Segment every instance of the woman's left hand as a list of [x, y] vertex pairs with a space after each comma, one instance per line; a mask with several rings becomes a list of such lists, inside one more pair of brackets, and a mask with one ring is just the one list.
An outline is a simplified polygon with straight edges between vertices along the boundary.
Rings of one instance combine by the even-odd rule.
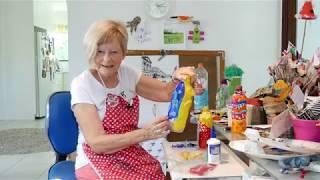
[[182, 81], [186, 79], [188, 78], [186, 77], [191, 77], [191, 81], [192, 83], [195, 79], [195, 71], [193, 66], [189, 66], [187, 67], [183, 67], [179, 68], [174, 72], [173, 77], [174, 80], [182, 80]]

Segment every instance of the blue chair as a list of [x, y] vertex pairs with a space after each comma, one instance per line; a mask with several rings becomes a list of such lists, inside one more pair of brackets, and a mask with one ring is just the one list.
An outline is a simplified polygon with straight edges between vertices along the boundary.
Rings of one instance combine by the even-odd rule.
[[67, 155], [75, 151], [76, 149], [78, 137], [78, 125], [72, 110], [71, 109], [71, 95], [69, 91], [54, 92], [49, 98], [47, 106], [46, 122], [45, 123], [47, 134], [52, 147], [56, 154], [56, 162], [50, 168], [48, 172], [48, 178], [49, 180], [53, 179], [70, 180], [76, 179], [75, 174], [75, 165], [74, 161], [67, 160]]

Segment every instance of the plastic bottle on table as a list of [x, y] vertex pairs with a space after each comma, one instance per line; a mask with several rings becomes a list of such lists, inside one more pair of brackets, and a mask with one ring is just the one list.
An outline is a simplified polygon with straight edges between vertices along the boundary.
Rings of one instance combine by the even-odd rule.
[[228, 102], [229, 98], [228, 83], [226, 79], [225, 79], [221, 81], [220, 86], [217, 91], [216, 98], [216, 109], [220, 109], [225, 108]]
[[215, 126], [212, 126], [211, 131], [211, 138], [207, 140], [207, 145], [208, 145], [207, 149], [208, 161], [209, 164], [219, 164], [221, 161], [221, 142], [220, 140], [216, 138], [216, 133], [214, 127]]
[[247, 98], [245, 94], [242, 90], [242, 88], [243, 87], [239, 86], [235, 89], [235, 91], [232, 97], [232, 119], [231, 132], [234, 133], [243, 133], [246, 129], [246, 120], [247, 106], [246, 108], [247, 102]]
[[210, 134], [211, 128], [213, 124], [212, 115], [211, 111], [209, 111], [208, 107], [204, 107], [199, 117], [198, 132], [199, 130], [198, 140], [198, 144], [200, 149], [204, 149], [207, 148], [207, 140], [210, 139]]
[[[195, 85], [196, 93], [194, 97], [194, 110], [197, 111], [201, 111], [203, 107], [208, 106], [208, 73], [206, 69], [204, 68], [203, 63], [199, 63], [197, 68], [195, 70], [196, 76], [196, 80]], [[197, 89], [202, 89], [201, 91], [197, 91]]]

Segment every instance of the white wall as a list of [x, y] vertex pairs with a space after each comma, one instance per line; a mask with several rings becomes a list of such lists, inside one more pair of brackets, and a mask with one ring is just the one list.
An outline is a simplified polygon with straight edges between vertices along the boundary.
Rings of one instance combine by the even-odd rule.
[[51, 1], [45, 0], [33, 0], [33, 5], [34, 9], [33, 14], [34, 12], [34, 25], [41, 27], [48, 30], [48, 32], [54, 32], [57, 24], [67, 24], [67, 13], [66, 0], [49, 0]]
[[3, 102], [5, 95], [5, 72], [2, 70], [4, 66], [4, 52], [3, 54], [4, 46], [4, 41], [1, 40], [2, 39], [4, 39], [4, 25], [3, 27], [4, 22], [4, 18], [5, 12], [3, 9], [4, 8], [2, 3], [0, 3], [0, 113], [1, 116], [4, 116], [5, 112], [4, 107], [4, 100]]
[[[225, 50], [227, 64], [237, 63], [245, 72], [243, 85], [251, 93], [258, 87], [265, 85], [269, 77], [266, 71], [267, 66], [277, 60], [280, 53], [281, 1], [275, 0], [243, 0], [237, 1], [231, 0], [221, 1], [210, 0], [204, 1], [176, 0], [168, 16], [177, 15], [192, 15], [197, 19], [201, 20], [201, 27], [206, 32], [205, 41], [198, 45], [187, 44], [190, 50], [198, 49], [205, 50]], [[33, 119], [35, 111], [34, 56], [33, 46], [33, 1], [0, 1], [0, 120], [7, 119]], [[73, 0], [68, 2], [69, 26], [69, 40], [71, 79], [87, 67], [82, 44], [82, 38], [90, 23], [98, 19], [111, 18], [126, 21], [137, 15], [149, 20], [152, 33], [152, 41], [144, 44], [138, 44], [130, 39], [129, 48], [134, 49], [158, 49], [162, 48], [161, 38], [162, 20], [151, 20], [144, 11], [145, 0], [135, 1], [79, 1]], [[309, 49], [313, 52], [316, 48], [307, 48], [307, 42], [311, 40], [310, 33], [316, 38], [316, 33], [307, 32], [305, 51]], [[36, 25], [43, 26], [40, 24], [50, 20], [51, 16], [40, 20], [35, 17]], [[35, 11], [35, 16], [45, 16], [44, 12]]]
[[[281, 13], [281, 1], [275, 0], [246, 0], [237, 1], [229, 0], [225, 1], [219, 0], [206, 0], [201, 1], [195, 0], [178, 0], [172, 1], [173, 5], [168, 16], [181, 15], [191, 15], [201, 21], [201, 27], [206, 32], [205, 40], [198, 45], [194, 45], [190, 43], [187, 44], [189, 50], [224, 50], [226, 53], [226, 64], [238, 64], [245, 72], [243, 82], [244, 88], [250, 93], [261, 86], [265, 86], [269, 79], [269, 76], [266, 70], [268, 66], [277, 60], [280, 55]], [[120, 20], [125, 22], [138, 15], [144, 19], [148, 19], [152, 33], [152, 41], [147, 43], [141, 44], [135, 42], [131, 39], [129, 42], [129, 49], [158, 49], [162, 48], [161, 38], [162, 20], [156, 20], [149, 18], [144, 9], [145, 4], [145, 0], [133, 1], [78, 1], [70, 0], [66, 2], [68, 7], [69, 37], [70, 80], [82, 71], [87, 68], [87, 61], [85, 57], [82, 41], [85, 32], [90, 24], [96, 20], [108, 18]]]
[[33, 46], [34, 46], [33, 23], [33, 5], [32, 1], [0, 1], [0, 120], [19, 119], [33, 119], [35, 110], [35, 100], [34, 65], [34, 51]]
[[[316, 20], [313, 20], [307, 21], [306, 33], [303, 52], [302, 56], [305, 58], [310, 59], [311, 59], [316, 49], [320, 47], [320, 38], [319, 34], [320, 26], [320, 21], [319, 16], [320, 10], [320, 0], [313, 0], [314, 9], [314, 13], [319, 17]], [[304, 26], [305, 21], [303, 20], [298, 19], [297, 22], [297, 45], [296, 45], [300, 53], [301, 49], [303, 36], [303, 32]], [[297, 14], [298, 13], [299, 13], [305, 1], [301, 0], [298, 0]]]

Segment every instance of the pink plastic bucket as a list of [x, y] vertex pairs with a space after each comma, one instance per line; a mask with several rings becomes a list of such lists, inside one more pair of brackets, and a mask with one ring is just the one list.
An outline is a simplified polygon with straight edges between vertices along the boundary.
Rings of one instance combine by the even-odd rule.
[[305, 120], [294, 118], [292, 118], [292, 122], [294, 130], [295, 138], [296, 139], [301, 140], [305, 140], [317, 142], [320, 142], [320, 127], [316, 126], [317, 123], [320, 123], [320, 120]]

